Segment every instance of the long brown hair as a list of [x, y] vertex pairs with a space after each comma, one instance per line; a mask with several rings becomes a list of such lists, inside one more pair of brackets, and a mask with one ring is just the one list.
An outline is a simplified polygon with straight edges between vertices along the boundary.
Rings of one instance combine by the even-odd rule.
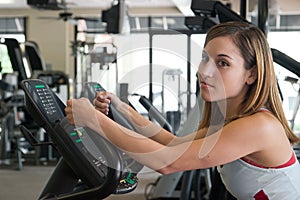
[[[240, 113], [225, 123], [228, 123], [236, 119], [254, 114], [259, 108], [265, 107], [272, 112], [277, 119], [281, 122], [285, 130], [287, 136], [291, 143], [293, 144], [300, 141], [300, 140], [292, 131], [286, 119], [282, 106], [275, 75], [272, 55], [266, 38], [262, 31], [254, 25], [244, 22], [226, 22], [214, 26], [208, 31], [204, 45], [204, 48], [208, 42], [217, 37], [230, 36], [235, 45], [238, 47], [245, 62], [245, 68], [250, 70], [253, 66], [257, 66], [257, 79], [249, 88], [247, 95], [239, 109]], [[212, 119], [216, 116], [212, 110], [214, 102], [205, 102], [203, 112], [203, 116], [199, 125], [199, 129], [210, 126]]]

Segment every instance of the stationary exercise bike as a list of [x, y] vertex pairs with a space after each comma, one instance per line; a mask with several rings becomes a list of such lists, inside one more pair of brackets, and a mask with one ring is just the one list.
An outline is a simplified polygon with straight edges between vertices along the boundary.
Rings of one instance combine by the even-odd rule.
[[[45, 82], [35, 79], [33, 80], [26, 80], [22, 81], [21, 86], [25, 93], [25, 106], [36, 123], [45, 129], [52, 141], [47, 144], [55, 147], [61, 156], [56, 167], [39, 197], [39, 199], [55, 200], [62, 199], [74, 199], [78, 200], [82, 199], [101, 199], [105, 198], [111, 194], [127, 193], [133, 190], [130, 186], [128, 190], [119, 187], [125, 165], [122, 159], [123, 153], [120, 151], [98, 134], [89, 128], [70, 125], [65, 117], [64, 110], [65, 105], [52, 91]], [[38, 141], [25, 126], [19, 126], [22, 132], [32, 145], [41, 145], [45, 144]]]
[[[137, 186], [138, 181], [137, 174], [144, 166], [133, 159], [126, 154], [122, 152], [122, 160], [124, 164], [123, 174], [117, 189], [118, 193], [124, 193], [121, 191], [126, 190], [123, 192], [127, 193], [129, 189], [134, 190]], [[88, 98], [92, 104], [98, 92], [103, 91], [105, 91], [104, 87], [99, 83], [95, 82], [87, 82], [84, 86], [83, 92], [82, 92], [81, 96], [84, 97]], [[109, 107], [108, 117], [124, 127], [128, 128], [128, 129], [136, 131], [136, 129], [131, 124], [122, 114], [118, 112], [114, 105], [110, 104]]]

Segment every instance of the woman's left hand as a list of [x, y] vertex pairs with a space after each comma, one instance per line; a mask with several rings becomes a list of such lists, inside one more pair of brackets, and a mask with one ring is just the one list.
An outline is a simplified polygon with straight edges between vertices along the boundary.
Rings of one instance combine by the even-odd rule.
[[65, 109], [66, 117], [69, 123], [75, 125], [79, 127], [85, 127], [89, 126], [89, 124], [93, 123], [97, 123], [96, 112], [98, 112], [90, 102], [87, 98], [82, 98], [78, 99], [73, 99], [67, 100], [67, 105]]

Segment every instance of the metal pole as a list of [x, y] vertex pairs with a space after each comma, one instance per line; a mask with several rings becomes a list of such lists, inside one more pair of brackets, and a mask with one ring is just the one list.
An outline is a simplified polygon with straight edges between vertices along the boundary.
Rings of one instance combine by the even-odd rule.
[[265, 35], [267, 35], [268, 23], [268, 0], [259, 0], [258, 3], [258, 27], [262, 30]]
[[249, 1], [245, 0], [240, 0], [240, 15], [244, 18], [246, 19], [247, 17], [247, 2]]
[[191, 109], [191, 34], [187, 34], [187, 115], [188, 115]]
[[153, 87], [152, 83], [153, 73], [152, 75], [153, 71], [153, 65], [152, 67], [153, 61], [153, 47], [152, 49], [153, 43], [153, 35], [151, 29], [151, 17], [148, 17], [149, 36], [149, 99], [152, 103], [153, 101]]

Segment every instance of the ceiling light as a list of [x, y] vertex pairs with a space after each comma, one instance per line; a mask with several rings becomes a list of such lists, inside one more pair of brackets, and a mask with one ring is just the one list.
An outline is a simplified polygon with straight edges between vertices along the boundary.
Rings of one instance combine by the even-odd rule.
[[1, 0], [0, 3], [1, 4], [10, 4], [15, 3], [14, 0]]

